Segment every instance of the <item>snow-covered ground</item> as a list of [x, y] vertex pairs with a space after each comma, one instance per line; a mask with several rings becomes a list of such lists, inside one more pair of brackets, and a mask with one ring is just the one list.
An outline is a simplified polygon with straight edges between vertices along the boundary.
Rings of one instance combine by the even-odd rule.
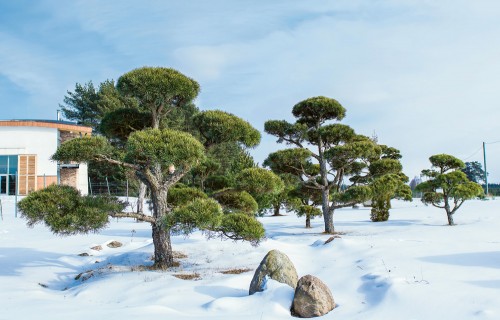
[[[43, 225], [28, 229], [23, 219], [14, 217], [14, 202], [3, 198], [3, 218], [0, 222], [0, 319], [150, 319], [153, 315], [165, 319], [292, 319], [289, 310], [294, 291], [289, 287], [270, 280], [266, 291], [249, 296], [248, 289], [254, 271], [268, 250], [277, 249], [287, 254], [294, 263], [300, 276], [311, 274], [323, 280], [331, 290], [338, 307], [322, 318], [327, 319], [406, 319], [500, 319], [500, 200], [466, 202], [454, 217], [458, 226], [448, 227], [444, 211], [431, 207], [425, 207], [418, 199], [410, 203], [394, 201], [390, 221], [385, 223], [369, 222], [369, 208], [339, 210], [335, 214], [336, 230], [343, 233], [341, 237], [323, 246], [329, 236], [322, 234], [322, 219], [313, 220], [313, 229], [304, 229], [304, 220], [291, 215], [280, 217], [267, 216], [260, 219], [266, 228], [267, 240], [255, 248], [248, 244], [216, 239], [206, 240], [203, 235], [196, 233], [187, 238], [177, 236], [173, 238], [174, 249], [188, 256], [178, 259], [180, 267], [168, 272], [138, 271], [136, 266], [150, 263], [152, 248], [149, 225], [128, 220], [113, 221], [109, 228], [98, 234], [64, 237], [53, 236]], [[114, 240], [122, 242], [123, 247], [112, 249], [105, 245]], [[223, 274], [224, 270], [252, 269], [239, 274]], [[183, 280], [172, 275], [186, 275], [196, 280]], [[89, 249], [97, 245], [102, 245], [103, 251]]]

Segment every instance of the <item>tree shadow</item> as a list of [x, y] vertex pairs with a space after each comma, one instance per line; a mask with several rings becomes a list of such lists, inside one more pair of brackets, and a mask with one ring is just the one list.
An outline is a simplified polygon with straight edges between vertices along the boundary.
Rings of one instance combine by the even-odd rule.
[[58, 277], [47, 284], [48, 288], [55, 290], [65, 290], [80, 286], [85, 283], [98, 281], [111, 274], [146, 270], [149, 267], [153, 265], [150, 252], [124, 252], [126, 253], [121, 253], [110, 255], [101, 260], [90, 259], [87, 263], [77, 266], [78, 267], [72, 266], [74, 271], [62, 273], [58, 273]]
[[74, 266], [60, 261], [61, 255], [51, 252], [36, 250], [28, 248], [12, 247], [8, 247], [6, 248], [0, 248], [0, 276], [21, 276], [22, 274], [21, 269], [44, 266], [49, 267], [54, 267], [73, 268]]
[[478, 280], [474, 281], [468, 281], [466, 282], [483, 288], [496, 289], [500, 290], [500, 280]]
[[456, 254], [433, 256], [423, 257], [419, 258], [420, 260], [433, 263], [447, 264], [463, 266], [470, 267], [483, 267], [500, 269], [500, 251], [493, 251], [491, 252], [476, 252]]
[[[47, 289], [56, 290], [64, 290], [81, 285], [88, 280], [94, 281], [108, 274], [116, 272], [132, 271], [134, 267], [141, 266], [149, 266], [153, 264], [151, 260], [151, 252], [137, 251], [114, 254], [107, 256], [85, 256], [79, 257], [75, 254], [64, 254], [17, 247], [11, 247], [7, 248], [0, 248], [0, 276], [11, 277], [21, 277], [25, 274], [30, 272], [30, 267], [34, 270], [41, 268], [48, 268], [63, 269], [53, 271], [53, 279], [48, 280], [39, 279]], [[74, 258], [75, 264], [64, 262], [68, 258]], [[87, 278], [77, 276], [82, 275], [91, 275]]]

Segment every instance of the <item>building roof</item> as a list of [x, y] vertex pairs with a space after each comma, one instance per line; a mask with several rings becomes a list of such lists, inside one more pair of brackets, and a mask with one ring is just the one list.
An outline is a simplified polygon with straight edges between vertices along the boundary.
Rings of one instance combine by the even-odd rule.
[[80, 125], [75, 123], [66, 121], [48, 120], [41, 120], [25, 119], [23, 120], [0, 120], [0, 127], [39, 127], [56, 128], [62, 131], [68, 131], [86, 133], [91, 133], [93, 128], [86, 126]]

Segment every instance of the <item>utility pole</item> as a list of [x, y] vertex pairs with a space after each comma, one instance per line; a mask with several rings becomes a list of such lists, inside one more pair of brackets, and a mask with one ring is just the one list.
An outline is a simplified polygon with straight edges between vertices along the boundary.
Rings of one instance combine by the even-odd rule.
[[486, 195], [487, 197], [489, 192], [488, 187], [487, 171], [486, 158], [486, 153], [485, 142], [483, 142], [483, 149], [484, 173], [484, 178], [486, 186]]

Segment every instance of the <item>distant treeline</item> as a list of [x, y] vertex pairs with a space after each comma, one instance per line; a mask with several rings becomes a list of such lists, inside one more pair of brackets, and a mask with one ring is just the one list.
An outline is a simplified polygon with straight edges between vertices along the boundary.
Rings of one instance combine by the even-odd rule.
[[[500, 196], [500, 184], [496, 183], [490, 184], [492, 183], [488, 183], [488, 193], [495, 196]], [[482, 184], [483, 190], [484, 188], [486, 193], [486, 188], [485, 184]]]

